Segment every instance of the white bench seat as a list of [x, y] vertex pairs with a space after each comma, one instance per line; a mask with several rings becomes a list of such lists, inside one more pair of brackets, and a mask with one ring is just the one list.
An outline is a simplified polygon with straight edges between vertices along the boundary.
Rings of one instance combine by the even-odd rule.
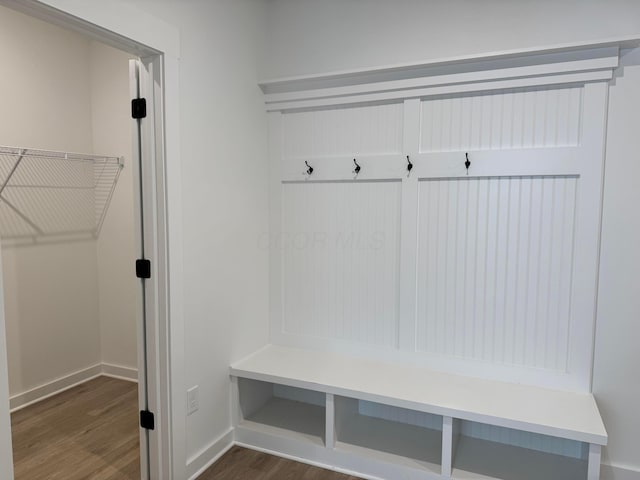
[[[442, 454], [442, 474], [446, 479], [452, 476], [451, 456], [455, 455], [456, 422], [464, 420], [567, 439], [583, 443], [589, 446], [588, 467], [588, 480], [597, 479], [599, 474], [600, 447], [607, 444], [607, 433], [592, 394], [569, 392], [449, 374], [418, 368], [385, 363], [333, 353], [270, 345], [233, 364], [230, 369], [231, 376], [319, 392], [332, 396], [363, 400], [441, 416], [444, 418]], [[333, 415], [333, 403], [329, 404], [327, 415]], [[326, 432], [332, 443], [334, 432]]]

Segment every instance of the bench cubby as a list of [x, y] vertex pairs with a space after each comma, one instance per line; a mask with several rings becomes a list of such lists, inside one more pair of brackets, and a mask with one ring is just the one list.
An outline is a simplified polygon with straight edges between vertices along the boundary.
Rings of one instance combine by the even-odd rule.
[[236, 443], [374, 479], [427, 480], [431, 479], [482, 480], [599, 480], [601, 446], [607, 443], [607, 434], [592, 394], [555, 390], [441, 373], [413, 367], [379, 362], [333, 353], [270, 345], [231, 366], [230, 373], [234, 388]]
[[317, 445], [324, 445], [325, 439], [325, 395], [319, 392], [296, 388], [286, 387], [268, 382], [238, 378], [240, 424], [246, 428], [291, 438], [301, 442], [305, 442]]
[[[441, 474], [442, 444], [442, 417], [368, 402], [352, 398], [336, 396], [334, 400], [335, 416], [336, 449], [375, 459], [437, 474]], [[433, 427], [439, 425], [439, 429], [413, 424], [401, 419], [416, 415], [431, 417], [426, 423]], [[389, 414], [386, 419], [371, 415], [366, 407], [384, 407], [384, 411]], [[388, 417], [397, 417], [392, 420]]]
[[[548, 480], [579, 480], [587, 478], [588, 443], [557, 439], [565, 445], [558, 449], [561, 453], [546, 451], [547, 442], [537, 434], [529, 434], [510, 429], [485, 425], [474, 422], [454, 420], [453, 453], [452, 478], [463, 480], [505, 478], [511, 480], [537, 480], [541, 478]], [[496, 440], [484, 438], [482, 434], [483, 427], [488, 427]], [[501, 438], [510, 440], [510, 443], [500, 441]]]

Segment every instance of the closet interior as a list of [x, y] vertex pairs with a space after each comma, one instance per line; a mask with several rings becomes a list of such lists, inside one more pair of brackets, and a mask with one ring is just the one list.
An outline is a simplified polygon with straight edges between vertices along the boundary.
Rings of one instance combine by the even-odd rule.
[[[97, 377], [109, 376], [126, 383], [134, 442], [128, 448], [137, 448], [138, 310], [139, 283], [135, 277], [136, 237], [134, 171], [138, 162], [133, 157], [129, 83], [129, 55], [89, 38], [3, 7], [0, 11], [0, 56], [11, 73], [0, 80], [0, 98], [5, 114], [0, 117], [0, 228], [10, 401], [13, 422], [15, 478], [45, 478], [39, 469], [46, 468], [55, 474], [58, 454], [46, 458], [48, 447], [70, 441], [96, 463], [105, 462], [86, 439], [60, 436], [51, 429], [38, 404], [70, 388], [80, 388], [77, 398], [104, 396], [107, 403], [106, 388], [93, 394], [85, 392]], [[107, 414], [95, 401], [89, 414], [78, 404], [76, 422], [99, 420]], [[139, 471], [138, 453], [132, 467]], [[80, 461], [79, 472], [87, 465]], [[32, 439], [43, 438], [42, 445]], [[35, 417], [29, 422], [30, 411]]]

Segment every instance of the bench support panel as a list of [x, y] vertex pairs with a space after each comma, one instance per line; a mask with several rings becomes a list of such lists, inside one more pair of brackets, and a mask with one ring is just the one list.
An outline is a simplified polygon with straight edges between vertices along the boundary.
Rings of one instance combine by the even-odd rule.
[[600, 480], [601, 458], [601, 454], [602, 446], [595, 444], [589, 444], [588, 461], [588, 480]]
[[326, 448], [331, 449], [335, 448], [335, 430], [336, 426], [335, 417], [335, 412], [334, 395], [327, 393], [326, 396], [326, 415], [325, 419], [326, 423], [325, 432], [325, 438]]
[[447, 416], [443, 416], [443, 423], [442, 454], [442, 476], [445, 478], [452, 478], [453, 462], [460, 434], [461, 424], [460, 420]]

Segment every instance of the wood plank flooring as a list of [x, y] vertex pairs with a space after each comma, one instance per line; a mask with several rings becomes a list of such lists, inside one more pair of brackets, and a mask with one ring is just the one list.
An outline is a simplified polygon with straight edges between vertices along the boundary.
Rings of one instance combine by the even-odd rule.
[[334, 472], [251, 450], [234, 446], [211, 467], [200, 476], [197, 480], [360, 480], [355, 477]]
[[104, 377], [99, 377], [60, 394], [11, 414], [13, 440], [15, 480], [140, 480], [137, 387], [135, 383]]
[[[14, 455], [15, 480], [140, 480], [137, 384], [106, 377], [100, 377], [14, 413], [11, 417]], [[198, 480], [359, 480], [354, 477], [345, 475], [236, 446], [232, 448], [211, 467], [200, 476]]]

